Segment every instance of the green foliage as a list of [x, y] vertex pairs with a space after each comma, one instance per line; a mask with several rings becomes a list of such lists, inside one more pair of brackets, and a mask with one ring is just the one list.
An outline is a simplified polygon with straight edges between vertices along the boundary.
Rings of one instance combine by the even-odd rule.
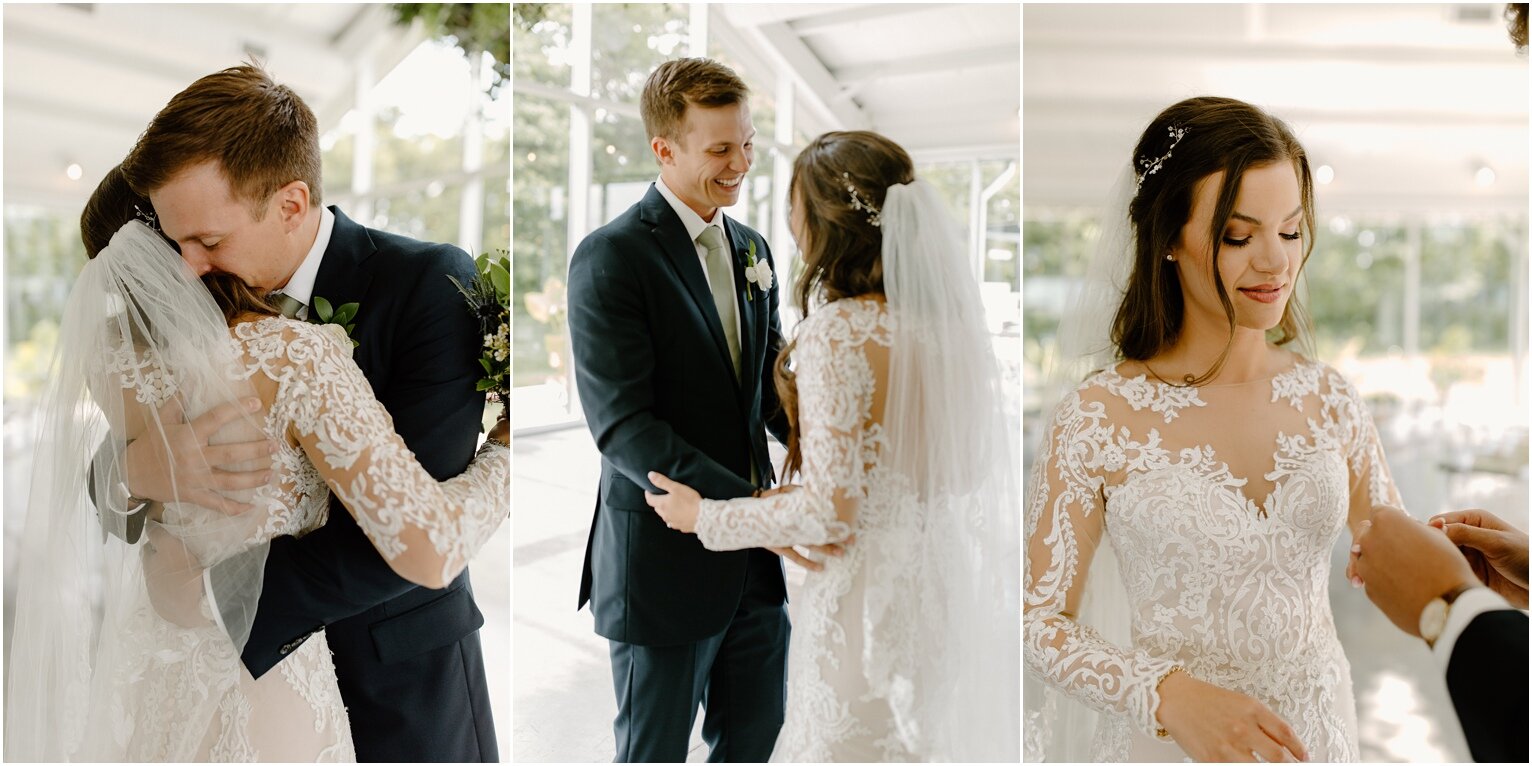
[[398, 24], [408, 25], [418, 18], [436, 36], [449, 40], [463, 51], [472, 63], [476, 63], [477, 53], [487, 51], [493, 58], [493, 80], [489, 85], [490, 96], [494, 96], [503, 83], [510, 79], [510, 9], [508, 3], [392, 3]]

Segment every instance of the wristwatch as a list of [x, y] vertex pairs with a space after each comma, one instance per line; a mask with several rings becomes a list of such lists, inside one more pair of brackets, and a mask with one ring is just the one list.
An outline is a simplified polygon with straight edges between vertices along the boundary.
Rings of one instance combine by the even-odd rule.
[[1451, 604], [1462, 594], [1475, 586], [1466, 584], [1455, 587], [1445, 594], [1432, 599], [1422, 610], [1419, 617], [1419, 631], [1421, 636], [1432, 649], [1446, 626]]

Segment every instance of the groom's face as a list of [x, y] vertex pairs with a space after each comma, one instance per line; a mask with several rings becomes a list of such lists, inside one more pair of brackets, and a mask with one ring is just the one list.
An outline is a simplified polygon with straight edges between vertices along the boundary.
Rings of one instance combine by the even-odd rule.
[[212, 272], [222, 272], [236, 275], [260, 290], [272, 290], [282, 286], [297, 266], [284, 225], [284, 217], [270, 208], [258, 222], [249, 201], [236, 196], [216, 161], [207, 161], [187, 167], [149, 195], [164, 233], [175, 242], [183, 258], [199, 276]]
[[661, 164], [661, 174], [667, 186], [684, 202], [705, 220], [711, 221], [718, 208], [732, 206], [737, 203], [743, 179], [753, 163], [753, 137], [755, 133], [748, 106], [742, 103], [718, 107], [704, 107], [689, 105], [685, 111], [678, 137], [674, 140], [663, 137], [653, 138], [652, 146]]

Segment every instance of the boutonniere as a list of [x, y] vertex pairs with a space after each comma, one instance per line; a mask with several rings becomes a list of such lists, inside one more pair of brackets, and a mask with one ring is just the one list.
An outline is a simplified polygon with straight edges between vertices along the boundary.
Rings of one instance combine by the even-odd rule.
[[316, 324], [337, 326], [343, 331], [354, 347], [359, 346], [359, 342], [352, 337], [355, 326], [353, 321], [360, 305], [355, 302], [344, 304], [335, 309], [328, 300], [314, 295], [311, 318]]
[[763, 292], [770, 290], [773, 284], [773, 274], [769, 265], [764, 259], [757, 261], [756, 254], [756, 248], [754, 240], [750, 240], [748, 244], [745, 277], [747, 281], [747, 301], [752, 301], [754, 288], [758, 287]]

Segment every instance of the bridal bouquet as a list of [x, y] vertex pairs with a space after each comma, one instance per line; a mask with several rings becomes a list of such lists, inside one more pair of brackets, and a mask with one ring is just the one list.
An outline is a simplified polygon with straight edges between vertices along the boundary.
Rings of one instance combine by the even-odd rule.
[[477, 382], [477, 390], [488, 392], [490, 402], [508, 403], [510, 391], [510, 345], [509, 326], [510, 274], [509, 251], [503, 248], [495, 248], [478, 256], [475, 260], [478, 274], [467, 287], [453, 277], [448, 276], [464, 296], [471, 312], [478, 320], [483, 338], [483, 351], [479, 361], [486, 375]]

